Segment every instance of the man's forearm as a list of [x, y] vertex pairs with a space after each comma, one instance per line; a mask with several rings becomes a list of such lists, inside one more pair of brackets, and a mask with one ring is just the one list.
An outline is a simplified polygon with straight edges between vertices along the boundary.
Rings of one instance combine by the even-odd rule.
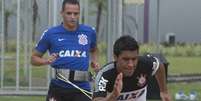
[[155, 77], [156, 77], [160, 90], [160, 92], [167, 92], [167, 86], [166, 81], [165, 68], [163, 64], [160, 64], [160, 66], [157, 72], [156, 73]]
[[117, 97], [112, 93], [111, 93], [106, 96], [108, 97], [98, 97], [93, 99], [93, 101], [117, 101]]
[[113, 94], [112, 93], [108, 95], [106, 99], [106, 101], [117, 101], [117, 97]]
[[159, 70], [157, 71], [155, 76], [157, 80], [160, 90], [160, 96], [162, 101], [172, 101], [171, 98], [171, 96], [168, 92], [166, 81], [165, 68], [163, 64], [160, 64]]
[[98, 62], [98, 48], [97, 47], [90, 50], [91, 56], [92, 63], [94, 60], [94, 62]]
[[108, 96], [104, 98], [105, 97], [98, 97], [93, 99], [92, 101], [117, 101], [115, 97], [113, 95], [109, 94]]
[[39, 66], [46, 65], [48, 64], [48, 60], [40, 57], [34, 56], [32, 56], [31, 59], [31, 64], [35, 66]]

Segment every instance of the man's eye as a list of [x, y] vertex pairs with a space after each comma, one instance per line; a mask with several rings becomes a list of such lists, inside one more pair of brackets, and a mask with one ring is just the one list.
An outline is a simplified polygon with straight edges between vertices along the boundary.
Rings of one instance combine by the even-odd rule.
[[125, 61], [129, 61], [129, 58], [124, 58]]
[[78, 13], [74, 13], [74, 15], [78, 15]]
[[73, 14], [71, 12], [67, 12], [68, 16], [69, 15]]
[[67, 12], [67, 15], [73, 15], [71, 14], [75, 15], [78, 15], [78, 13]]

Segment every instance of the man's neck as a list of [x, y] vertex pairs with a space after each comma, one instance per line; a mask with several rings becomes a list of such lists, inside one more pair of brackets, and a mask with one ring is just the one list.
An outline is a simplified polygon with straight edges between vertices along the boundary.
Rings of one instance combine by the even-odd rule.
[[77, 26], [70, 26], [63, 24], [63, 26], [66, 30], [71, 31], [75, 31], [77, 28]]

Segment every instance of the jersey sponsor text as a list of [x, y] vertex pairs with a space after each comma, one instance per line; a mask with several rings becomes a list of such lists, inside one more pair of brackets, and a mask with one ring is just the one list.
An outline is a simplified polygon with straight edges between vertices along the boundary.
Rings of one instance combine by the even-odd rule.
[[62, 57], [87, 57], [86, 52], [87, 51], [73, 50], [62, 50], [59, 52], [59, 56]]
[[101, 76], [100, 82], [99, 80], [98, 87], [99, 91], [106, 91], [106, 83], [109, 81], [107, 80], [102, 77]]
[[140, 99], [144, 98], [140, 96], [146, 96], [146, 87], [143, 88], [139, 90], [136, 90], [134, 91], [121, 93], [119, 97], [116, 99], [119, 101], [135, 101], [139, 99], [140, 97]]

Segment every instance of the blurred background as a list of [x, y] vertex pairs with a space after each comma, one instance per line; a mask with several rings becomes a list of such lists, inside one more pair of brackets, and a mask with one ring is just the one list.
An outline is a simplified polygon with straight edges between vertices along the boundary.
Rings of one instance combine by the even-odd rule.
[[[98, 41], [98, 45], [100, 52], [99, 61], [101, 66], [112, 60], [112, 46], [114, 42], [119, 36], [127, 34], [132, 35], [141, 44], [140, 51], [141, 55], [149, 53], [158, 56], [165, 65], [167, 78], [168, 87], [172, 95], [173, 99], [178, 92], [183, 92], [188, 97], [191, 92], [196, 92], [197, 100], [201, 99], [201, 21], [201, 13], [199, 13], [201, 1], [199, 0], [80, 0], [81, 12], [80, 23], [88, 24], [96, 28]], [[48, 66], [35, 67], [30, 65], [30, 56], [33, 48], [39, 39], [44, 30], [55, 25], [60, 24], [62, 20], [60, 14], [62, 0], [0, 0], [0, 78], [0, 101], [44, 101], [47, 93], [48, 85], [54, 71]], [[159, 90], [153, 77], [149, 86], [150, 91], [157, 93], [148, 93], [148, 98], [154, 101], [159, 99]]]

